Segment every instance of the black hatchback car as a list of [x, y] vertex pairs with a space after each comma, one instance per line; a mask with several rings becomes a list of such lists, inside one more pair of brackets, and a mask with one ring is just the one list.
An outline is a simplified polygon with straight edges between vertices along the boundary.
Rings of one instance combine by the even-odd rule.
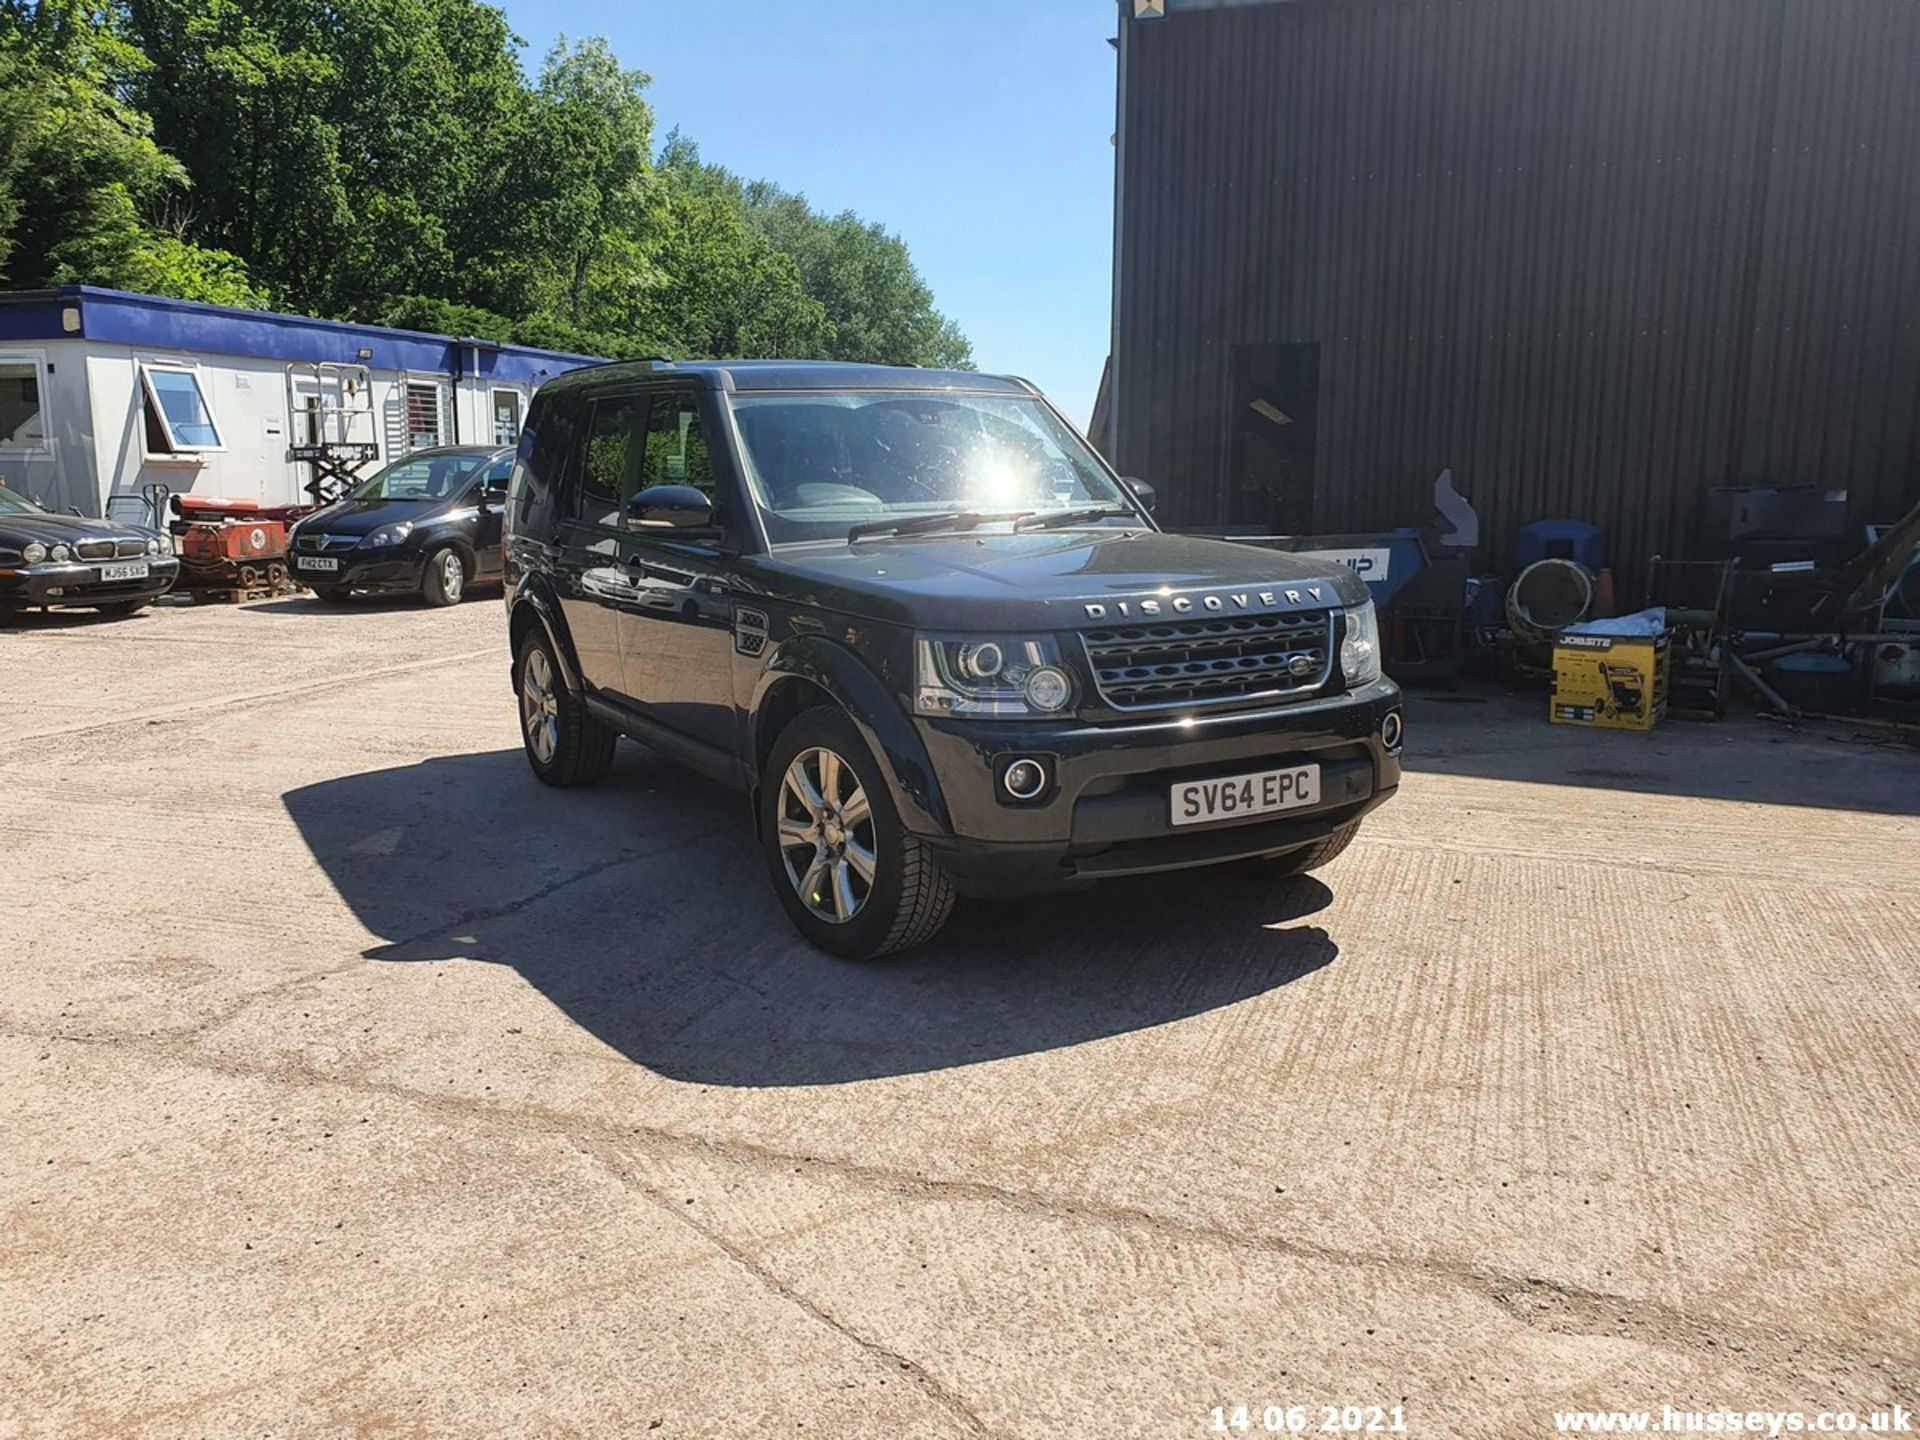
[[501, 578], [501, 512], [515, 451], [490, 447], [438, 447], [415, 451], [381, 469], [340, 500], [300, 518], [289, 535], [293, 576], [324, 601], [340, 603], [356, 592], [378, 594], [419, 593], [432, 605], [456, 605], [473, 582]]
[[825, 950], [852, 958], [884, 955], [933, 936], [959, 894], [999, 895], [1087, 886], [1104, 879], [1256, 858], [1286, 876], [1331, 862], [1400, 781], [1401, 695], [1381, 673], [1375, 612], [1363, 583], [1342, 565], [1157, 529], [1141, 485], [1119, 479], [1030, 384], [981, 374], [771, 361], [686, 364], [638, 362], [579, 370], [546, 383], [535, 396], [508, 500], [505, 563], [513, 680], [530, 767], [547, 784], [577, 786], [604, 775], [622, 733], [747, 790], [772, 886], [799, 931]]
[[0, 484], [0, 617], [31, 607], [90, 608], [109, 616], [131, 615], [150, 604], [173, 585], [180, 569], [169, 536], [159, 530], [106, 519], [51, 513]]

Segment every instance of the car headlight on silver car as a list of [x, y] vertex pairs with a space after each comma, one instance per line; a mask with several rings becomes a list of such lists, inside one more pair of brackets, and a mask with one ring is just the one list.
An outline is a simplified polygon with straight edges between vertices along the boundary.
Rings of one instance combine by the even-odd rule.
[[1377, 680], [1381, 673], [1379, 636], [1376, 609], [1371, 600], [1346, 610], [1344, 614], [1345, 626], [1340, 655], [1342, 673], [1349, 687]]
[[1074, 689], [1072, 678], [1061, 663], [1058, 645], [1053, 636], [1011, 636], [989, 635], [941, 636], [921, 635], [915, 639], [915, 711], [922, 715], [959, 715], [1012, 718], [1044, 716], [1061, 712], [1071, 705]]
[[407, 521], [382, 527], [371, 532], [363, 543], [374, 548], [396, 545], [404, 541], [414, 528], [413, 522]]

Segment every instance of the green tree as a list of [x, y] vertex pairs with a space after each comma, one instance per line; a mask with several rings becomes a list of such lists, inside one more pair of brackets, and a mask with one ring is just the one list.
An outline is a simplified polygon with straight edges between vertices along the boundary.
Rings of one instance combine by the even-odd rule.
[[195, 179], [198, 227], [206, 241], [246, 257], [253, 272], [288, 308], [322, 308], [328, 274], [350, 237], [354, 219], [339, 131], [329, 112], [340, 71], [322, 46], [301, 0], [253, 7], [228, 0], [127, 0], [127, 31], [149, 62], [134, 79], [133, 94], [152, 118], [159, 141], [180, 158]]
[[702, 164], [692, 144], [674, 136], [656, 166], [646, 74], [623, 65], [603, 39], [556, 43], [530, 84], [502, 14], [477, 0], [0, 0], [0, 265], [13, 284], [75, 279], [330, 316], [379, 320], [602, 355], [805, 356], [952, 365], [968, 363], [967, 343], [938, 311], [899, 238], [850, 214], [825, 218], [797, 195]]
[[628, 308], [618, 316], [618, 328], [660, 336], [666, 352], [678, 357], [818, 357], [830, 333], [825, 308], [805, 290], [791, 259], [749, 228], [724, 199], [670, 191], [652, 229], [651, 257], [659, 276], [654, 283], [632, 294]]
[[238, 256], [193, 244], [168, 223], [190, 213], [188, 172], [155, 143], [147, 117], [121, 98], [128, 84], [144, 68], [144, 58], [76, 0], [30, 5], [10, 2], [0, 7], [0, 276], [16, 287], [86, 282], [241, 305], [260, 299]]
[[701, 162], [696, 146], [675, 132], [663, 150], [659, 168], [669, 187], [677, 192], [727, 200], [752, 230], [791, 260], [804, 290], [823, 307], [828, 327], [820, 352], [822, 358], [954, 368], [971, 365], [971, 349], [956, 325], [934, 309], [932, 295], [912, 263], [907, 247], [899, 238], [849, 212], [829, 218], [812, 209], [805, 198], [767, 182], [745, 182], [720, 167]]
[[652, 114], [642, 95], [649, 76], [622, 68], [604, 40], [592, 39], [570, 46], [563, 37], [548, 55], [542, 69], [532, 121], [524, 137], [524, 152], [513, 169], [515, 195], [538, 220], [542, 250], [561, 260], [560, 289], [550, 306], [577, 324], [592, 314], [597, 292], [611, 286], [644, 285], [650, 277], [642, 247], [636, 243], [647, 222], [651, 194]]
[[124, 0], [127, 29], [150, 61], [134, 91], [153, 118], [156, 136], [195, 175], [205, 235], [248, 258], [255, 270], [292, 309], [352, 314], [392, 292], [458, 293], [465, 264], [475, 257], [464, 228], [494, 197], [499, 166], [519, 129], [527, 98], [509, 32], [500, 13], [470, 0], [357, 0], [346, 6], [319, 0]]

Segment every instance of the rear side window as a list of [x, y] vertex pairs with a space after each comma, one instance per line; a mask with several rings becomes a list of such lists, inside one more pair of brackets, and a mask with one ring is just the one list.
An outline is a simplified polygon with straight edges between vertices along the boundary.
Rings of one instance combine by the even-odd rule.
[[646, 463], [650, 446], [647, 434], [648, 399], [643, 394], [606, 397], [596, 402], [582, 454], [578, 516], [583, 523], [610, 528], [623, 528], [626, 503], [647, 484]]
[[540, 539], [550, 537], [563, 517], [571, 513], [573, 498], [569, 469], [588, 405], [567, 402], [567, 397], [537, 395], [531, 403], [518, 445], [511, 480], [507, 524], [512, 533]]

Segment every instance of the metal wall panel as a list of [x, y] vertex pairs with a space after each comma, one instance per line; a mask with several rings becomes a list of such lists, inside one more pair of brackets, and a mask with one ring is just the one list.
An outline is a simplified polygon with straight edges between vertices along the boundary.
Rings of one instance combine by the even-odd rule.
[[1320, 344], [1317, 530], [1368, 529], [1427, 518], [1432, 477], [1451, 465], [1497, 550], [1528, 520], [1563, 515], [1603, 524], [1620, 569], [1694, 549], [1701, 492], [1717, 484], [1814, 484], [1851, 490], [1856, 521], [1890, 518], [1920, 499], [1920, 88], [1910, 80], [1920, 45], [1920, 5], [1910, 0], [1301, 0], [1126, 20], [1114, 353], [1116, 461], [1159, 486], [1170, 524], [1217, 524], [1227, 509], [1229, 355], [1236, 343]]

